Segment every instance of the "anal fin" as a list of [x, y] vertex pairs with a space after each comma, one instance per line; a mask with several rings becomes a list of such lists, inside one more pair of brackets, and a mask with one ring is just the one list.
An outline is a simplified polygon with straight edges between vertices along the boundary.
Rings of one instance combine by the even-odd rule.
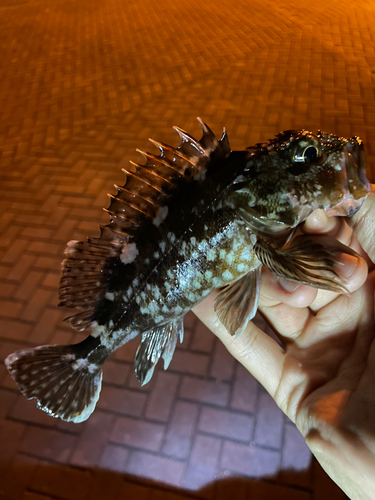
[[135, 373], [142, 386], [149, 382], [153, 374], [154, 369], [161, 356], [164, 360], [164, 369], [167, 369], [171, 361], [179, 336], [181, 344], [183, 337], [183, 318], [178, 318], [166, 324], [155, 328], [143, 334], [142, 339], [135, 356]]
[[261, 266], [258, 267], [235, 282], [229, 285], [218, 294], [215, 301], [214, 308], [219, 319], [231, 335], [238, 335], [243, 332], [250, 320], [255, 316], [257, 309], [259, 300], [260, 288]]

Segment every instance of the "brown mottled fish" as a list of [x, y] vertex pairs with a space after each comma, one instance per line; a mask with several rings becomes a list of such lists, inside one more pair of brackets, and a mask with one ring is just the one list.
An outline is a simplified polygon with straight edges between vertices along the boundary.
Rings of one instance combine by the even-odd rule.
[[175, 148], [153, 141], [160, 151], [158, 155], [141, 152], [146, 159], [145, 165], [135, 164], [125, 172], [126, 181], [111, 198], [109, 209], [110, 223], [101, 227], [101, 235], [85, 242], [71, 241], [67, 246], [60, 286], [60, 305], [81, 310], [68, 320], [76, 330], [92, 329], [90, 335], [80, 344], [45, 346], [17, 351], [6, 358], [6, 365], [22, 393], [38, 400], [38, 406], [52, 416], [75, 422], [85, 421], [94, 410], [101, 388], [103, 362], [119, 347], [138, 335], [142, 337], [135, 358], [136, 375], [142, 384], [148, 382], [159, 359], [164, 358], [164, 369], [170, 363], [178, 338], [182, 341], [184, 315], [216, 288], [224, 287], [217, 296], [215, 306], [218, 317], [231, 335], [239, 335], [256, 313], [259, 295], [262, 264], [278, 276], [336, 292], [345, 292], [345, 282], [334, 272], [334, 264], [342, 253], [354, 255], [353, 250], [325, 236], [298, 236], [291, 240], [296, 227], [316, 209], [324, 209], [328, 215], [351, 216], [360, 208], [371, 187], [365, 176], [366, 165], [362, 141], [357, 137], [346, 139], [320, 132], [314, 134], [304, 130], [284, 131], [266, 144], [258, 144], [243, 151], [231, 151], [225, 129], [220, 141], [202, 121], [203, 137], [198, 141], [177, 127], [181, 143]]

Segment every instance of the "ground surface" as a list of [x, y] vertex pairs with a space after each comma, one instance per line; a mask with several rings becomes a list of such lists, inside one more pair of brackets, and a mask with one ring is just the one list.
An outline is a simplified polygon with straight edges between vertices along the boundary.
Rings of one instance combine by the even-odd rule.
[[[60, 265], [66, 241], [96, 234], [98, 223], [107, 220], [100, 207], [107, 206], [106, 192], [113, 191], [112, 184], [122, 182], [121, 167], [136, 159], [135, 147], [146, 148], [148, 136], [177, 145], [172, 125], [178, 125], [199, 136], [196, 116], [201, 116], [218, 134], [225, 125], [234, 150], [268, 138], [281, 130], [299, 127], [324, 130], [348, 136], [360, 135], [366, 142], [370, 165], [375, 155], [374, 47], [375, 5], [369, 1], [241, 1], [218, 0], [214, 2], [152, 0], [80, 0], [1, 0], [0, 5], [0, 232], [0, 359], [16, 349], [46, 343], [66, 343], [80, 339], [62, 320], [67, 312], [56, 307]], [[337, 500], [346, 498], [313, 460], [300, 435], [253, 378], [242, 369], [193, 315], [188, 315], [184, 344], [178, 349], [168, 373], [158, 369], [151, 383], [143, 389], [136, 383], [132, 367], [135, 344], [123, 348], [105, 365], [105, 382], [98, 408], [87, 424], [65, 424], [46, 416], [17, 392], [4, 367], [0, 365], [0, 498], [15, 500], [163, 499], [198, 498], [216, 499]]]

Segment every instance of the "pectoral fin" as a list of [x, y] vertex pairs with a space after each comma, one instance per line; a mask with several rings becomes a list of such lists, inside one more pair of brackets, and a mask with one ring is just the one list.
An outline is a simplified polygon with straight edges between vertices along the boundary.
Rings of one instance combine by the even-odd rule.
[[304, 284], [340, 293], [349, 293], [344, 284], [345, 280], [336, 272], [335, 266], [339, 261], [341, 255], [346, 254], [357, 257], [357, 253], [350, 248], [335, 240], [328, 236], [310, 236], [302, 235], [297, 237], [285, 248], [279, 249], [274, 247], [269, 243], [259, 238], [254, 248], [257, 256], [264, 266], [278, 276]]
[[239, 335], [246, 327], [248, 323], [256, 314], [259, 299], [260, 289], [261, 265], [258, 268], [250, 272], [235, 282], [229, 285], [217, 295], [214, 306], [217, 315], [221, 322], [231, 335]]
[[171, 361], [179, 336], [181, 344], [183, 338], [183, 318], [179, 318], [171, 322], [144, 333], [142, 339], [135, 356], [135, 373], [142, 386], [149, 382], [153, 374], [154, 369], [161, 356], [164, 360], [164, 369], [167, 369]]

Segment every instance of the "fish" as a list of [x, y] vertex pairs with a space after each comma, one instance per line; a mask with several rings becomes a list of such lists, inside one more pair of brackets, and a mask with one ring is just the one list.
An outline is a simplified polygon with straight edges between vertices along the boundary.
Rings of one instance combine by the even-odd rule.
[[214, 290], [219, 289], [215, 303], [217, 318], [231, 335], [239, 336], [256, 313], [259, 299], [262, 265], [280, 277], [339, 293], [346, 293], [345, 280], [338, 275], [334, 266], [342, 254], [357, 255], [352, 249], [327, 236], [297, 234], [298, 227], [315, 209], [324, 209], [329, 216], [352, 216], [358, 211], [371, 189], [366, 173], [366, 161], [363, 143], [359, 137], [344, 138], [319, 131], [313, 133], [304, 129], [283, 131], [270, 140], [238, 151], [231, 150], [226, 129], [219, 140], [200, 118], [202, 137], [198, 140], [180, 128], [174, 127], [180, 141], [177, 148], [152, 140], [159, 154], [136, 150], [145, 158], [143, 163], [132, 162], [124, 171], [126, 179], [122, 186], [115, 185], [117, 194], [110, 194], [109, 223], [100, 227], [100, 235], [83, 241], [70, 241], [65, 251], [59, 293], [60, 305], [79, 310], [66, 320], [78, 331], [91, 329], [86, 339], [74, 345], [49, 345], [19, 350], [6, 358], [5, 364], [21, 392], [30, 399], [36, 398], [38, 407], [52, 416], [76, 423], [85, 421], [93, 412], [100, 395], [103, 363], [119, 347], [139, 335], [140, 339], [134, 362], [136, 375], [142, 385], [149, 381], [159, 360], [163, 358], [165, 370], [169, 365], [178, 341], [183, 342], [183, 316]]

